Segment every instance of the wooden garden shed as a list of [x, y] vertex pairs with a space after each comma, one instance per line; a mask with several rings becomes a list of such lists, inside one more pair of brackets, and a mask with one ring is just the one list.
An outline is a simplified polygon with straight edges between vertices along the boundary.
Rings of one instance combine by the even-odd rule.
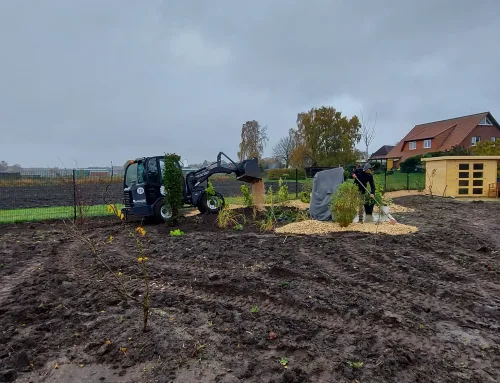
[[441, 196], [485, 198], [498, 198], [500, 189], [498, 180], [497, 171], [500, 160], [500, 156], [447, 156], [443, 157], [424, 158], [421, 160], [425, 163], [426, 181], [426, 192], [434, 195]]

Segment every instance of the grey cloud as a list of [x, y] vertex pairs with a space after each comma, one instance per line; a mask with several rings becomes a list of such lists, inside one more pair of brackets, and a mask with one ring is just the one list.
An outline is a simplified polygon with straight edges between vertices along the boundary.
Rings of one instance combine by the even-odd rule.
[[49, 1], [0, 1], [0, 45], [3, 51], [0, 66], [0, 124], [1, 128], [0, 159], [25, 165], [59, 165], [58, 156], [70, 167], [76, 161], [81, 166], [123, 162], [129, 157], [175, 151], [193, 163], [213, 158], [220, 149], [234, 156], [238, 148], [241, 123], [253, 118], [268, 126], [269, 142], [267, 150], [295, 123], [296, 114], [313, 106], [332, 105], [348, 114], [360, 112], [378, 114], [378, 134], [372, 145], [374, 150], [384, 144], [392, 144], [418, 123], [488, 110], [495, 115], [500, 99], [496, 91], [500, 28], [494, 16], [500, 11], [500, 3], [487, 0], [476, 3], [465, 1], [316, 1], [280, 0], [245, 3], [226, 0], [206, 1]]

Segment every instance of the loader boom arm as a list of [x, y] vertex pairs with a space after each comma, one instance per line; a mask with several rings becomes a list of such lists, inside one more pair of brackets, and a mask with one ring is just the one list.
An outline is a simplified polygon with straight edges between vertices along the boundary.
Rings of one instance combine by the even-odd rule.
[[[189, 188], [191, 189], [206, 181], [211, 176], [215, 174], [228, 174], [235, 173], [238, 180], [253, 183], [261, 180], [257, 158], [245, 160], [241, 162], [236, 163], [224, 153], [220, 152], [217, 157], [217, 161], [207, 166], [193, 172], [188, 173], [186, 176], [186, 180]], [[222, 165], [222, 155], [230, 162], [229, 166]]]

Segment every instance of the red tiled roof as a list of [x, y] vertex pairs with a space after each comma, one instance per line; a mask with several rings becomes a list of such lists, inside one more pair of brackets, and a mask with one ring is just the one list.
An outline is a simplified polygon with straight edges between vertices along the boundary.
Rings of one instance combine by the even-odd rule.
[[446, 136], [440, 145], [432, 151], [442, 151], [450, 149], [455, 146], [461, 144], [463, 141], [485, 116], [489, 116], [489, 112], [482, 113], [465, 116], [439, 121], [416, 125], [387, 155], [388, 158], [405, 158], [429, 152], [428, 149], [413, 150], [409, 152], [402, 150], [407, 142], [434, 138], [442, 134]]

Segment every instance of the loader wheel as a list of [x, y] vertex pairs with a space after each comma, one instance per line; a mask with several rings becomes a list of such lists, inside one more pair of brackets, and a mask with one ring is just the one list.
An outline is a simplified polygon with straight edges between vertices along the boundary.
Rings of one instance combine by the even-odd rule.
[[162, 203], [164, 202], [159, 202], [155, 205], [154, 210], [154, 218], [156, 222], [161, 223], [169, 221], [172, 217], [172, 210], [169, 205]]
[[207, 198], [206, 192], [202, 197], [202, 199], [199, 208], [198, 206], [199, 211], [203, 214], [209, 213], [210, 214], [216, 214], [224, 207], [225, 203], [224, 197], [220, 193], [216, 192], [216, 194]]

